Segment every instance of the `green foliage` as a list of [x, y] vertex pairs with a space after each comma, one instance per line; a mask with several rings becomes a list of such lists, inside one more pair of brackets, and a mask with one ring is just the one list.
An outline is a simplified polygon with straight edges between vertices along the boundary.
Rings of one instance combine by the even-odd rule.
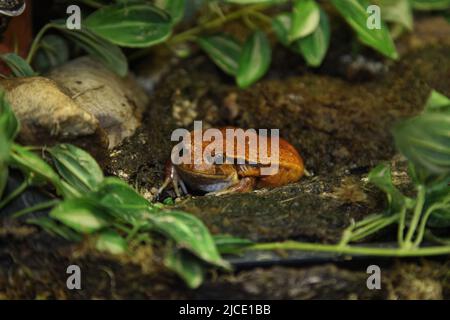
[[356, 33], [361, 42], [375, 49], [386, 56], [392, 59], [398, 59], [398, 54], [388, 29], [385, 23], [381, 23], [381, 29], [369, 29], [367, 26], [367, 22], [369, 18], [369, 13], [366, 11], [369, 6], [369, 2], [365, 0], [331, 0], [333, 4], [343, 17]]
[[171, 35], [172, 21], [170, 15], [165, 11], [147, 3], [133, 3], [131, 4], [120, 4], [107, 6], [96, 11], [89, 16], [85, 21], [85, 26], [104, 39], [121, 46], [128, 47], [146, 47], [154, 45], [163, 41]]
[[5, 53], [7, 54], [2, 54], [0, 55], [0, 59], [10, 68], [14, 76], [19, 77], [27, 77], [34, 76], [35, 74], [33, 70], [29, 64], [22, 58], [18, 55], [14, 53]]
[[[270, 47], [267, 35], [273, 29], [279, 42], [304, 58], [308, 66], [320, 67], [328, 51], [331, 34], [329, 18], [320, 1], [314, 0], [297, 0], [291, 1], [277, 0], [230, 0], [210, 3], [206, 1], [192, 6], [181, 0], [157, 0], [152, 3], [144, 0], [114, 1], [116, 2], [100, 1], [88, 2], [94, 11], [85, 19], [81, 30], [67, 30], [63, 22], [58, 21], [45, 26], [37, 35], [30, 52], [27, 62], [33, 64], [40, 71], [44, 71], [65, 61], [67, 57], [67, 46], [59, 39], [52, 36], [42, 37], [49, 28], [57, 29], [89, 54], [96, 57], [117, 74], [124, 76], [128, 71], [127, 60], [118, 46], [141, 49], [130, 54], [132, 58], [144, 56], [152, 46], [163, 43], [177, 52], [186, 47], [188, 42], [195, 42], [205, 51], [214, 63], [227, 74], [235, 78], [238, 85], [243, 88], [247, 87], [260, 79], [265, 73], [270, 60]], [[412, 9], [425, 10], [447, 10], [450, 6], [448, 0], [332, 0], [331, 3], [342, 17], [355, 32], [356, 37], [359, 41], [391, 59], [397, 59], [398, 55], [393, 39], [403, 31], [413, 29], [413, 18]], [[229, 34], [217, 33], [223, 25], [234, 20], [242, 20], [249, 27], [251, 36], [242, 45]], [[382, 21], [379, 28], [368, 28], [368, 22], [374, 17], [368, 6], [372, 4], [380, 5]], [[17, 76], [31, 75], [32, 71], [19, 61], [13, 61]], [[195, 16], [196, 12], [198, 18], [196, 25], [184, 30], [180, 27], [185, 25], [183, 18]], [[256, 46], [261, 46], [262, 50], [259, 54]], [[275, 13], [275, 17], [268, 14]]]
[[265, 34], [261, 31], [256, 31], [247, 39], [243, 47], [239, 60], [239, 64], [236, 76], [237, 83], [242, 89], [249, 86], [260, 79], [266, 73], [269, 68], [271, 60], [271, 49], [270, 44]]

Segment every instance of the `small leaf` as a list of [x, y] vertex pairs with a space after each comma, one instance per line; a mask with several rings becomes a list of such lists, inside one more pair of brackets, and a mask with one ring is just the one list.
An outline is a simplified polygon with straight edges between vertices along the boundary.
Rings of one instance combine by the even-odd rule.
[[8, 53], [0, 55], [0, 59], [7, 64], [7, 65], [11, 70], [14, 76], [17, 77], [30, 77], [36, 75], [32, 68], [31, 67], [23, 58], [18, 55], [14, 53]]
[[388, 0], [377, 0], [377, 4], [381, 7], [382, 20], [386, 21], [400, 24], [408, 30], [411, 31], [413, 30], [413, 14], [411, 5], [410, 0], [394, 0], [396, 1]]
[[450, 99], [444, 95], [434, 90], [433, 90], [430, 95], [426, 103], [425, 108], [425, 112], [450, 112]]
[[114, 177], [107, 177], [102, 181], [98, 187], [98, 191], [93, 195], [93, 199], [113, 213], [115, 217], [124, 221], [132, 224], [143, 218], [144, 213], [148, 213], [151, 204], [141, 195], [126, 183], [119, 179]]
[[11, 166], [15, 167], [21, 170], [26, 177], [31, 177], [32, 183], [36, 185], [44, 184], [49, 182], [55, 186], [59, 191], [60, 189], [61, 182], [59, 177], [50, 165], [37, 155], [31, 151], [27, 150], [26, 148], [16, 144], [12, 144], [11, 162]]
[[183, 19], [186, 6], [186, 1], [184, 0], [163, 0], [160, 7], [170, 14], [172, 23], [174, 25], [181, 21]]
[[419, 116], [403, 121], [394, 128], [393, 133], [398, 150], [417, 167], [421, 167], [427, 170], [429, 174], [450, 176], [450, 112], [433, 112], [431, 113], [425, 113]]
[[52, 68], [59, 66], [63, 64], [69, 60], [70, 56], [68, 44], [66, 40], [60, 36], [54, 34], [50, 34], [43, 37], [41, 41], [39, 46], [40, 48], [37, 52], [35, 57], [33, 61], [33, 65], [36, 69], [42, 73], [48, 72]]
[[122, 254], [127, 251], [127, 243], [125, 239], [120, 235], [116, 232], [112, 230], [106, 230], [101, 232], [97, 239], [96, 244], [96, 248], [100, 251], [108, 252], [115, 255]]
[[64, 201], [57, 206], [50, 212], [50, 216], [78, 232], [90, 234], [107, 226], [108, 224], [105, 218], [104, 211], [98, 206], [86, 199], [79, 198], [77, 199], [72, 199]]
[[328, 18], [326, 13], [322, 10], [320, 10], [320, 22], [318, 28], [310, 35], [304, 38], [298, 40], [293, 46], [298, 46], [299, 51], [302, 55], [306, 61], [309, 66], [316, 67], [320, 66], [322, 62], [325, 57], [329, 47], [330, 39], [330, 27]]
[[69, 241], [78, 242], [82, 241], [82, 236], [71, 229], [63, 225], [57, 224], [54, 220], [47, 217], [40, 217], [38, 218], [33, 218], [26, 221], [28, 223], [37, 225], [50, 234], [53, 235], [59, 236]]
[[237, 83], [241, 88], [245, 88], [257, 81], [266, 73], [270, 65], [271, 59], [271, 49], [270, 44], [265, 34], [261, 31], [255, 31], [247, 40], [244, 45], [239, 61], [237, 76]]
[[320, 8], [314, 0], [296, 0], [293, 5], [292, 20], [291, 26], [289, 34], [289, 41], [291, 42], [298, 39], [309, 35], [315, 31], [319, 24], [320, 16]]
[[213, 239], [205, 225], [197, 218], [190, 214], [178, 211], [165, 211], [158, 213], [152, 214], [149, 219], [153, 224], [152, 228], [156, 231], [161, 233], [173, 240], [180, 248], [184, 248], [190, 251], [203, 260], [211, 264], [229, 269], [229, 264], [221, 258], [214, 243]]
[[198, 288], [202, 283], [204, 279], [205, 269], [202, 263], [199, 259], [188, 252], [180, 250], [174, 248], [169, 251], [165, 257], [164, 262], [165, 266], [176, 273], [182, 278], [189, 288], [194, 289]]
[[49, 150], [58, 173], [73, 187], [78, 191], [82, 193], [96, 190], [101, 182], [102, 182], [104, 177], [101, 169], [95, 160], [86, 151], [69, 144], [61, 144], [49, 149]]
[[367, 26], [367, 22], [370, 17], [368, 12], [366, 11], [370, 4], [365, 0], [331, 0], [332, 3], [340, 13], [346, 21], [353, 29], [357, 34], [360, 41], [388, 57], [392, 59], [398, 59], [398, 54], [395, 46], [390, 34], [389, 30], [385, 24], [381, 22], [381, 29], [369, 29]]
[[121, 76], [125, 76], [128, 72], [128, 64], [127, 59], [119, 47], [101, 38], [91, 31], [86, 28], [79, 30], [68, 30], [66, 27], [65, 22], [55, 21], [52, 25], [72, 40], [91, 56], [101, 61], [109, 69]]
[[241, 253], [242, 249], [243, 249], [253, 244], [251, 240], [233, 237], [234, 236], [224, 235], [217, 235], [213, 237], [215, 243], [218, 249], [221, 254], [236, 254]]
[[369, 182], [373, 183], [380, 189], [385, 192], [388, 199], [390, 209], [391, 213], [397, 213], [411, 200], [405, 197], [394, 185], [392, 181], [391, 170], [390, 166], [387, 164], [381, 164], [376, 167], [370, 171], [368, 178]]
[[120, 46], [140, 48], [154, 45], [163, 41], [169, 37], [171, 33], [172, 23], [170, 15], [165, 11], [147, 3], [141, 3], [137, 4], [120, 4], [103, 7], [90, 15], [85, 21], [85, 25], [96, 34], [109, 41]]
[[419, 10], [448, 10], [450, 7], [450, 0], [411, 0], [414, 9]]
[[272, 27], [278, 39], [283, 45], [288, 47], [290, 43], [289, 38], [289, 31], [291, 27], [292, 22], [291, 15], [288, 13], [284, 13], [277, 15], [272, 21]]
[[239, 64], [239, 60], [241, 53], [241, 47], [239, 43], [230, 36], [222, 34], [218, 35], [204, 37], [199, 37], [198, 42], [199, 46], [203, 49], [219, 68], [220, 68], [226, 73], [233, 76], [237, 74]]

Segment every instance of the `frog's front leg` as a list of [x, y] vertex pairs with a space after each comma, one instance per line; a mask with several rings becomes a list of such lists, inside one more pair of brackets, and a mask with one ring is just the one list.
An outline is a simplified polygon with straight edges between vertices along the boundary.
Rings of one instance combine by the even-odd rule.
[[177, 197], [181, 197], [181, 194], [179, 186], [181, 187], [182, 191], [184, 194], [188, 194], [187, 188], [177, 172], [174, 165], [172, 164], [170, 160], [166, 163], [165, 172], [165, 179], [163, 184], [159, 189], [157, 193], [157, 197], [159, 197], [164, 190], [168, 187], [171, 182], [172, 184]]

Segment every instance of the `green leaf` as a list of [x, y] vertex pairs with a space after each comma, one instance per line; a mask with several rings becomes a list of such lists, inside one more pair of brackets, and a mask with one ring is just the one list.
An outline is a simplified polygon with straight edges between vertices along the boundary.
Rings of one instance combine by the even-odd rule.
[[184, 0], [164, 0], [159, 2], [161, 2], [161, 8], [170, 14], [172, 23], [174, 25], [181, 21], [183, 19], [186, 6], [186, 1]]
[[39, 185], [44, 184], [49, 182], [55, 186], [59, 190], [61, 190], [61, 182], [59, 177], [50, 165], [46, 162], [40, 157], [33, 152], [28, 150], [24, 147], [17, 144], [12, 144], [11, 162], [11, 166], [15, 167], [21, 170], [25, 177], [31, 177], [32, 184]]
[[330, 27], [328, 17], [326, 13], [322, 10], [320, 10], [320, 22], [318, 28], [310, 35], [304, 38], [298, 40], [293, 46], [298, 46], [298, 50], [302, 55], [305, 60], [309, 66], [316, 67], [320, 66], [322, 62], [325, 57], [329, 47], [330, 39]]
[[60, 144], [49, 149], [49, 153], [51, 154], [54, 164], [58, 172], [65, 180], [65, 181], [79, 192], [83, 193], [96, 190], [104, 179], [103, 172], [95, 160], [86, 151], [69, 144]]
[[145, 213], [148, 213], [151, 205], [146, 199], [126, 183], [119, 179], [114, 177], [107, 177], [102, 181], [98, 187], [98, 191], [93, 195], [93, 199], [113, 213], [118, 218], [126, 222], [133, 224], [143, 218]]
[[446, 10], [450, 8], [450, 0], [411, 0], [414, 9], [419, 10]]
[[202, 263], [199, 259], [188, 252], [184, 250], [178, 250], [174, 248], [166, 254], [164, 261], [165, 266], [176, 273], [182, 278], [189, 288], [194, 289], [198, 288], [202, 283], [204, 279], [205, 269]]
[[68, 30], [65, 25], [65, 22], [55, 21], [52, 25], [67, 36], [91, 56], [101, 61], [109, 69], [121, 76], [125, 76], [128, 72], [128, 64], [127, 59], [119, 47], [101, 38], [91, 31], [86, 28], [79, 30]]
[[293, 6], [292, 17], [292, 21], [290, 30], [289, 35], [289, 41], [291, 42], [298, 39], [309, 35], [315, 31], [319, 24], [320, 16], [320, 8], [314, 0], [296, 0]]
[[0, 169], [2, 172], [2, 178], [6, 177], [6, 171], [7, 164], [10, 158], [10, 151], [12, 143], [20, 130], [19, 123], [8, 102], [3, 91], [0, 91]]
[[251, 240], [233, 237], [234, 236], [224, 235], [217, 235], [213, 237], [215, 243], [218, 249], [221, 254], [236, 254], [241, 253], [243, 249], [253, 244]]
[[368, 29], [367, 24], [370, 14], [366, 11], [370, 4], [365, 0], [331, 0], [332, 3], [340, 13], [346, 21], [353, 29], [357, 34], [361, 42], [369, 46], [388, 57], [392, 59], [398, 59], [398, 54], [388, 28], [382, 21], [381, 24], [381, 29]]
[[386, 164], [381, 164], [376, 167], [370, 171], [368, 178], [369, 182], [374, 184], [380, 189], [385, 192], [389, 202], [390, 213], [398, 213], [405, 205], [412, 200], [404, 196], [394, 185], [392, 181], [391, 170], [390, 165]]
[[432, 113], [426, 113], [416, 117], [403, 121], [394, 128], [393, 133], [398, 150], [417, 167], [426, 169], [429, 174], [438, 175], [450, 175], [450, 112], [434, 112]]
[[108, 252], [115, 255], [122, 254], [126, 252], [128, 247], [127, 242], [123, 237], [116, 232], [112, 230], [106, 230], [101, 232], [97, 239], [96, 244], [96, 248], [100, 251]]
[[52, 210], [49, 215], [53, 218], [78, 232], [83, 233], [90, 234], [108, 226], [103, 209], [91, 201], [86, 199], [79, 198], [77, 199], [70, 199], [61, 203]]
[[34, 224], [40, 227], [47, 232], [52, 235], [59, 236], [69, 241], [78, 242], [82, 241], [82, 236], [71, 229], [63, 225], [58, 224], [54, 220], [47, 217], [40, 217], [38, 218], [27, 219], [26, 223]]
[[214, 35], [215, 36], [199, 37], [198, 42], [199, 46], [203, 49], [219, 68], [220, 68], [226, 73], [230, 75], [235, 76], [237, 73], [239, 65], [239, 61], [242, 49], [239, 43], [230, 36], [224, 34]]
[[401, 25], [407, 29], [407, 30], [412, 31], [413, 29], [413, 14], [411, 5], [410, 0], [377, 0], [376, 4], [380, 5], [382, 18], [385, 21], [396, 23]]
[[270, 44], [264, 32], [260, 31], [256, 31], [247, 39], [243, 47], [239, 61], [237, 76], [237, 83], [242, 88], [246, 88], [260, 79], [267, 71], [270, 65], [271, 59], [271, 49]]
[[0, 59], [10, 68], [14, 76], [19, 77], [30, 77], [36, 75], [32, 68], [31, 67], [23, 58], [18, 55], [14, 53], [8, 53], [0, 55]]
[[36, 69], [42, 73], [48, 72], [49, 70], [53, 68], [61, 65], [68, 61], [70, 57], [69, 49], [67, 41], [62, 37], [54, 34], [50, 34], [43, 37], [39, 45], [39, 49], [36, 54], [33, 60], [33, 65]]
[[165, 11], [150, 4], [143, 4], [135, 4], [123, 5], [121, 4], [108, 6], [100, 9], [91, 14], [85, 21], [85, 26], [103, 38], [115, 44], [126, 47], [133, 47], [137, 48], [148, 47], [164, 41], [170, 36], [172, 29], [172, 23], [170, 15]]
[[192, 215], [181, 211], [164, 211], [158, 213], [152, 214], [149, 218], [153, 225], [152, 228], [156, 231], [175, 241], [175, 242], [180, 248], [184, 248], [190, 251], [198, 257], [211, 264], [228, 269], [230, 267], [228, 263], [221, 258], [214, 243], [214, 241], [208, 230], [200, 220]]
[[444, 95], [434, 90], [433, 90], [430, 95], [426, 103], [425, 108], [425, 112], [450, 112], [450, 99]]
[[282, 13], [278, 15], [272, 20], [272, 28], [274, 31], [278, 39], [283, 45], [288, 47], [290, 45], [289, 36], [289, 31], [291, 27], [292, 22], [291, 15], [288, 13]]

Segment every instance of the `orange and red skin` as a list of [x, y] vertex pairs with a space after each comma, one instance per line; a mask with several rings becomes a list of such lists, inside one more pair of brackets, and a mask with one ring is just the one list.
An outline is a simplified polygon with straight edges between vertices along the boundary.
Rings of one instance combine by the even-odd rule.
[[[231, 192], [247, 192], [257, 188], [269, 187], [270, 188], [281, 186], [298, 181], [304, 175], [304, 163], [302, 158], [294, 147], [284, 139], [279, 138], [278, 172], [271, 175], [262, 175], [260, 167], [237, 164], [235, 160], [233, 164], [217, 164], [205, 163], [201, 158], [196, 164], [194, 156], [203, 156], [203, 151], [211, 142], [202, 140], [199, 152], [191, 152], [191, 160], [189, 164], [174, 165], [169, 161], [166, 167], [166, 177], [173, 177], [174, 172], [177, 172], [180, 180], [195, 188], [196, 184], [200, 184], [206, 180], [213, 184], [216, 180], [218, 185], [226, 181], [230, 181], [230, 187], [225, 189]], [[226, 141], [226, 135], [225, 130], [230, 128], [219, 128], [224, 138], [223, 147], [225, 156], [234, 160], [244, 158], [248, 163], [250, 151], [255, 151], [258, 156], [258, 160], [263, 160], [261, 155], [259, 155], [258, 150], [250, 150], [250, 145], [247, 144], [244, 150], [245, 154], [238, 154], [237, 141]], [[233, 155], [228, 151], [227, 144], [234, 144]], [[268, 145], [267, 150], [270, 158], [270, 137], [267, 141]], [[194, 143], [194, 139], [191, 139], [191, 151], [195, 148]], [[264, 164], [268, 163], [266, 158]]]

